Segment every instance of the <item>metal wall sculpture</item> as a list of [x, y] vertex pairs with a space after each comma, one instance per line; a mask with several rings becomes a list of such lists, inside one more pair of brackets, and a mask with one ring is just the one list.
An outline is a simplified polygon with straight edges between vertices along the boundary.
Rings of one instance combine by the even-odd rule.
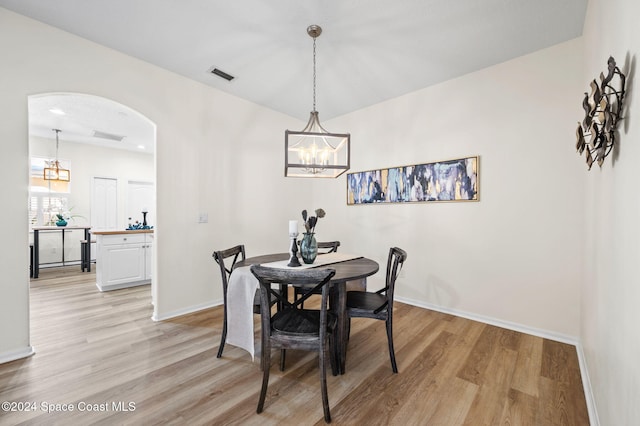
[[[625, 91], [625, 75], [619, 70], [613, 57], [608, 58], [608, 73], [606, 77], [600, 72], [600, 86], [595, 79], [590, 83], [591, 93], [586, 93], [582, 104], [586, 114], [581, 124], [579, 121], [576, 133], [577, 140], [576, 149], [581, 156], [584, 151], [589, 171], [595, 160], [600, 167], [615, 145], [618, 121], [622, 119], [623, 102]], [[614, 87], [614, 76], [617, 81], [618, 88]]]

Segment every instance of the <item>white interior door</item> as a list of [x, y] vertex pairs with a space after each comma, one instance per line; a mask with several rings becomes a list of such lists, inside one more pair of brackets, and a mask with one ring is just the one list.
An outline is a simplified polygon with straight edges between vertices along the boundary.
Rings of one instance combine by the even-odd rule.
[[111, 230], [118, 229], [117, 212], [117, 179], [109, 178], [94, 177], [92, 182], [91, 203], [91, 223], [92, 229]]
[[131, 217], [131, 223], [135, 223], [136, 220], [143, 224], [143, 211], [147, 211], [147, 226], [153, 226], [155, 219], [155, 193], [154, 184], [150, 182], [130, 181], [128, 183], [127, 221]]

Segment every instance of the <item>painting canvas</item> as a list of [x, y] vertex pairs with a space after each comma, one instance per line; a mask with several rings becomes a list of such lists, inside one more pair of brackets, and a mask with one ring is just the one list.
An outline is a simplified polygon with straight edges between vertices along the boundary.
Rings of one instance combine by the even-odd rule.
[[351, 173], [347, 173], [347, 205], [379, 203], [458, 201], [478, 201], [478, 156], [414, 165]]

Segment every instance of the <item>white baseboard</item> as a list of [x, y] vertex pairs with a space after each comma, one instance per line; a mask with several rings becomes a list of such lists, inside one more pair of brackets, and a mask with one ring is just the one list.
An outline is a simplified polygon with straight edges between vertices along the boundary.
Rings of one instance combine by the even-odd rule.
[[588, 371], [586, 359], [581, 342], [576, 347], [578, 356], [585, 396], [591, 426], [599, 426], [600, 424], [596, 408], [595, 399], [593, 395], [592, 388]]
[[402, 297], [396, 297], [395, 300], [403, 303], [472, 320], [519, 332], [568, 344], [575, 346], [577, 353], [589, 418], [591, 426], [599, 426], [599, 421], [588, 372], [586, 361], [581, 343], [579, 338], [523, 325], [493, 318], [430, 304]]
[[104, 292], [116, 290], [120, 289], [133, 287], [147, 285], [151, 284], [151, 280], [142, 280], [144, 281], [130, 282], [112, 285], [102, 285], [96, 281], [96, 285], [100, 292]]
[[162, 321], [192, 313], [217, 306], [222, 305], [224, 300], [220, 299], [212, 301], [205, 303], [196, 305], [182, 309], [158, 315], [155, 305], [154, 310], [152, 317], [151, 317], [153, 321]]
[[0, 364], [1, 364], [24, 358], [31, 356], [35, 354], [35, 350], [31, 345], [23, 349], [4, 353], [0, 354]]
[[396, 297], [395, 300], [404, 303], [423, 308], [457, 316], [507, 329], [516, 331], [576, 346], [579, 342], [578, 337], [561, 334], [546, 330], [539, 329], [516, 323], [509, 322], [494, 318], [467, 312], [439, 306], [406, 298]]

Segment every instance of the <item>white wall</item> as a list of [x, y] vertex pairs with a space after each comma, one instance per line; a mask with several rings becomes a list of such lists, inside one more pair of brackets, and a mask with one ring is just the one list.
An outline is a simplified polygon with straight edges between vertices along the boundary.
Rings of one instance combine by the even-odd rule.
[[640, 3], [635, 0], [591, 0], [589, 4], [584, 31], [585, 61], [581, 81], [585, 91], [589, 82], [605, 71], [608, 57], [613, 56], [628, 80], [624, 119], [619, 128], [620, 143], [600, 169], [596, 166], [589, 172], [583, 170], [580, 177], [587, 182], [586, 217], [584, 233], [587, 237], [585, 279], [582, 291], [581, 335], [591, 383], [601, 425], [625, 425], [640, 424], [640, 335], [638, 328], [640, 322], [640, 283], [637, 266], [640, 260], [640, 202], [637, 196], [638, 176], [638, 160], [640, 156], [640, 105], [638, 101], [638, 53], [640, 49], [640, 29], [638, 25], [640, 14]]
[[327, 128], [333, 131], [350, 131], [352, 135], [352, 172], [480, 155], [480, 202], [346, 206], [346, 177], [330, 183], [317, 182], [316, 203], [344, 221], [340, 233], [345, 250], [366, 248], [366, 255], [384, 262], [389, 247], [396, 245], [409, 252], [403, 277], [398, 283], [397, 296], [417, 304], [474, 316], [575, 342], [579, 332], [579, 298], [582, 266], [584, 180], [582, 174], [583, 166], [574, 149], [574, 125], [579, 118], [582, 92], [581, 71], [581, 40], [578, 39], [367, 108], [332, 121]]
[[[307, 181], [284, 179], [282, 159], [284, 129], [305, 124], [106, 48], [0, 8], [0, 94], [0, 139], [3, 149], [3, 166], [0, 170], [3, 200], [6, 204], [5, 220], [13, 225], [5, 230], [4, 238], [14, 244], [0, 247], [0, 362], [30, 353], [28, 297], [29, 277], [27, 202], [28, 190], [28, 96], [52, 92], [71, 92], [102, 96], [132, 108], [157, 124], [156, 182], [157, 186], [156, 259], [157, 295], [154, 316], [161, 318], [217, 303], [222, 299], [219, 280], [211, 255], [212, 250], [245, 242], [249, 255], [284, 249], [288, 243], [287, 234], [288, 220], [311, 199]], [[209, 213], [209, 224], [197, 224], [199, 212]]]

